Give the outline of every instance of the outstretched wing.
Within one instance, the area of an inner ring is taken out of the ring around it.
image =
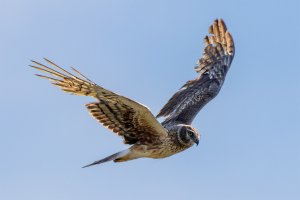
[[[217,95],[221,88],[234,56],[234,44],[233,39],[227,29],[223,19],[213,21],[215,22],[210,26],[209,31],[210,35],[205,37],[204,40],[205,46],[202,58],[198,60],[198,65],[194,68],[200,75],[198,78],[188,81],[178,92],[174,94],[164,107],[162,108],[157,117],[166,117],[165,121],[161,124],[165,125],[176,123],[191,124],[198,112],[212,99]]]
[[[142,144],[146,144],[158,142],[167,136],[166,130],[164,128],[156,119],[152,114],[148,108],[134,101],[105,89],[91,81],[73,68],[72,69],[80,76],[78,77],[65,70],[49,60],[44,59],[50,64],[59,70],[54,70],[54,69],[35,61],[31,61],[38,66],[30,65],[30,66],[53,76],[54,77],[49,77],[37,74],[37,76],[48,79],[55,85],[59,87],[64,91],[73,94],[94,97],[100,101],[95,103],[90,103],[86,105],[92,116],[98,120],[103,125],[107,128],[116,133],[124,138],[124,143],[129,144],[133,144],[137,143]]]

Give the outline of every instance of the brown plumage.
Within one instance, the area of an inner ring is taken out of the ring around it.
[[[168,102],[157,115],[167,117],[161,125],[147,107],[130,99],[107,90],[93,82],[72,67],[77,76],[69,72],[47,59],[44,60],[53,67],[52,68],[38,62],[34,61],[32,67],[51,75],[52,77],[37,74],[37,76],[48,79],[55,85],[59,87],[64,91],[72,94],[93,97],[99,101],[86,104],[86,106],[92,116],[101,124],[124,139],[124,143],[133,145],[126,150],[119,152],[86,166],[85,167],[113,160],[117,162],[125,161],[143,157],[154,158],[162,158],[170,156],[182,151],[190,147],[195,143],[198,144],[200,136],[196,129],[190,125],[192,121],[200,109],[218,93],[222,85],[234,55],[234,45],[233,40],[224,23],[221,19],[215,21],[208,31],[213,35],[206,36],[204,40],[205,46],[203,56],[199,61],[196,71],[201,75],[194,80],[188,81]]]
[[[35,64],[39,66],[39,67],[31,65],[31,67],[48,73],[61,79],[53,78],[37,74],[37,76],[48,79],[55,85],[59,87],[64,91],[72,94],[95,97],[99,102],[86,104],[86,106],[94,118],[98,120],[101,124],[119,135],[124,137],[124,143],[129,144],[133,144],[138,141],[141,144],[146,144],[150,141],[159,140],[167,135],[165,130],[157,121],[148,108],[138,103],[127,98],[114,93],[99,86],[85,77],[72,67],[72,69],[82,77],[80,78],[65,70],[47,59],[45,59],[47,62],[65,73],[64,74],[33,60],[32,62]]]

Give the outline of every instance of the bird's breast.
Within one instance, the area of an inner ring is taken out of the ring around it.
[[[163,158],[168,157],[183,151],[189,148],[191,146],[186,146],[180,145],[172,140],[169,139],[159,144],[154,145],[145,147],[139,149],[140,152],[144,154],[143,157],[156,158]]]

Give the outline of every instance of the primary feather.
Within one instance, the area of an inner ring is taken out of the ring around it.
[[[196,72],[200,74],[196,79],[188,81],[178,92],[173,95],[167,103],[160,111],[157,117],[167,117],[163,123],[164,126],[175,124],[191,124],[197,114],[206,104],[218,94],[225,80],[226,74],[229,69],[234,56],[234,43],[230,34],[227,30],[224,20],[220,19],[214,21],[213,25],[210,26],[209,31],[210,35],[204,38],[205,47],[203,53],[203,57],[199,59],[198,64],[195,68]]]
[[[144,144],[152,140],[160,140],[161,138],[166,136],[165,130],[159,122],[157,121],[148,108],[132,100],[107,90],[88,79],[76,70],[72,69],[83,78],[80,78],[60,67],[51,61],[44,59],[50,64],[62,72],[53,69],[45,65],[35,61],[32,62],[40,67],[30,65],[34,68],[47,73],[57,78],[54,78],[42,75],[37,75],[37,76],[48,79],[55,85],[61,88],[63,91],[77,95],[88,96],[96,98],[99,102],[86,104],[86,106],[94,118],[98,120],[101,124],[124,138],[124,143],[129,144],[133,144],[137,142],[141,144]]]
[[[90,96],[95,98],[97,102],[90,103],[86,104],[87,109],[94,118],[105,127],[118,135],[123,137],[124,143],[133,145],[126,150],[114,154],[85,166],[86,167],[109,161],[121,162],[143,157],[154,158],[164,158],[175,154],[187,149],[193,145],[199,143],[200,135],[197,130],[190,125],[201,108],[217,95],[223,84],[227,72],[234,56],[234,45],[233,40],[224,23],[221,19],[215,21],[209,29],[211,35],[204,37],[205,48],[201,59],[199,59],[198,66],[194,69],[200,74],[198,78],[189,81],[176,93],[171,98],[156,117],[165,117],[165,120],[160,124],[147,107],[126,97],[117,94],[98,85],[90,80],[74,68],[72,68],[77,76],[60,67],[52,61],[44,59],[52,67],[33,61],[32,67],[50,75],[51,76],[40,75],[36,75],[49,80],[64,91],[75,95]]]

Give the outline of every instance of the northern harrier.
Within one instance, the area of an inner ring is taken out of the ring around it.
[[[214,21],[209,30],[209,35],[204,38],[205,46],[202,57],[199,61],[195,69],[199,76],[183,85],[179,91],[173,95],[166,105],[162,108],[157,117],[163,117],[166,119],[160,124],[147,107],[126,97],[114,93],[98,85],[90,80],[73,68],[72,69],[78,75],[76,76],[65,70],[49,60],[45,59],[53,68],[47,66],[35,61],[31,61],[37,66],[29,65],[32,67],[51,75],[52,77],[41,75],[36,76],[48,79],[55,85],[59,87],[64,91],[73,94],[93,97],[98,101],[85,104],[91,115],[104,126],[124,139],[124,143],[131,145],[128,149],[119,152],[85,166],[86,167],[109,161],[121,162],[143,157],[152,158],[164,158],[180,152],[192,146],[199,143],[200,135],[196,129],[191,126],[192,121],[200,110],[212,99],[217,95],[221,88],[225,79],[226,74],[229,69],[234,56],[234,42],[222,19]]]

